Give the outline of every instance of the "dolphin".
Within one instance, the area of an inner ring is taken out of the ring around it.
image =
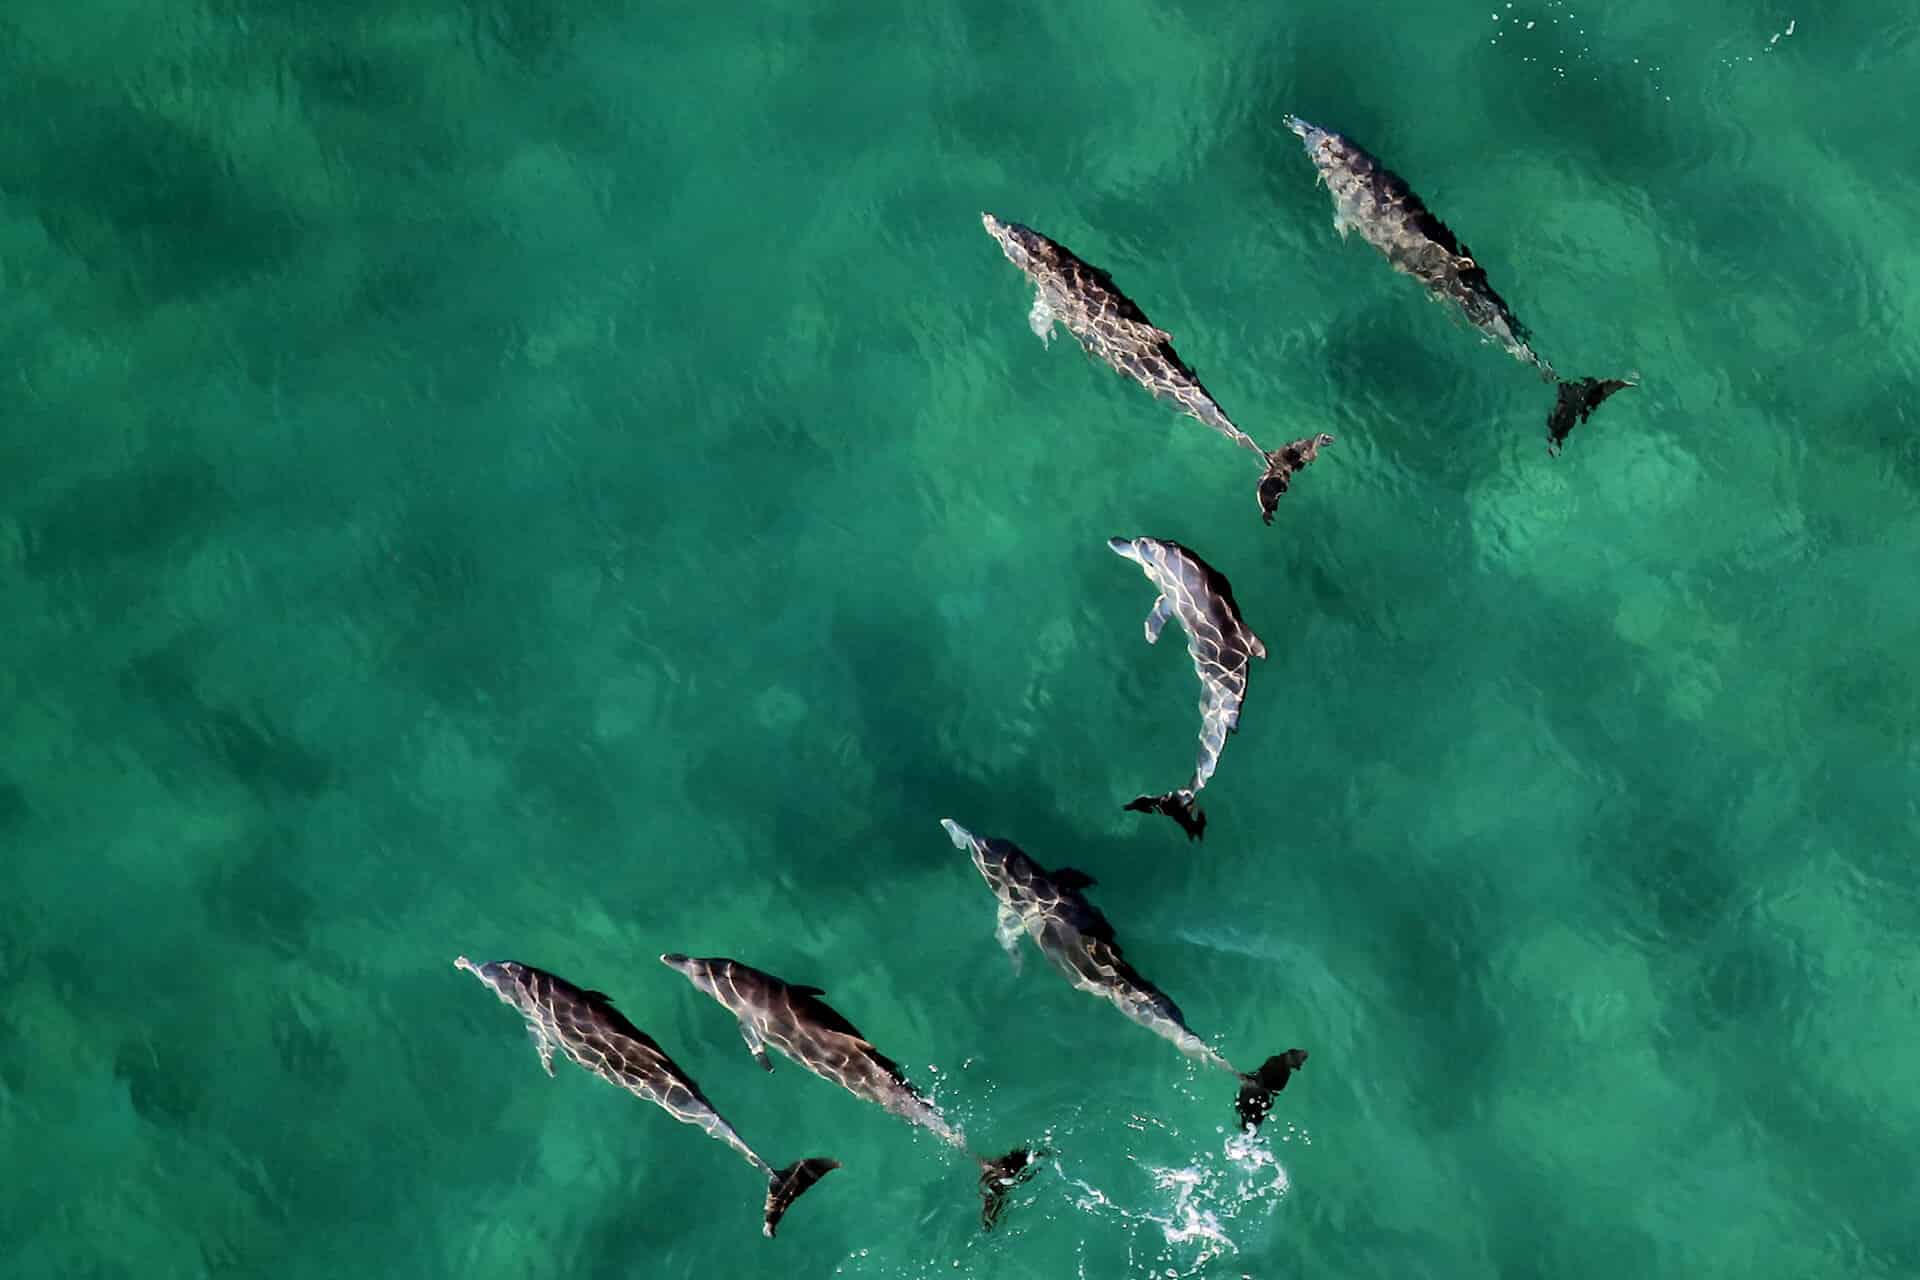
[[[1397,269],[1421,282],[1435,299],[1453,303],[1471,324],[1517,359],[1536,368],[1544,379],[1557,385],[1556,403],[1548,418],[1548,453],[1556,456],[1570,431],[1610,395],[1638,384],[1630,379],[1562,379],[1531,345],[1531,335],[1492,286],[1471,252],[1406,183],[1350,138],[1289,115],[1284,117],[1285,127],[1302,139],[1307,154],[1335,200],[1335,230],[1343,237],[1355,229]]]
[[[1145,621],[1146,642],[1155,644],[1169,616],[1177,618],[1188,637],[1188,651],[1202,685],[1200,745],[1194,774],[1188,786],[1158,796],[1142,795],[1122,806],[1128,811],[1161,812],[1174,819],[1192,840],[1203,838],[1206,817],[1193,806],[1197,793],[1212,776],[1227,737],[1237,730],[1252,657],[1266,658],[1268,652],[1259,637],[1244,623],[1227,579],[1190,550],[1176,542],[1148,537],[1110,538],[1109,549],[1138,563],[1159,592]]]
[[[1274,1094],[1284,1089],[1292,1072],[1301,1068],[1309,1055],[1298,1047],[1267,1059],[1257,1071],[1243,1074],[1191,1030],[1175,1003],[1128,962],[1108,920],[1080,891],[1097,883],[1089,874],[1069,866],[1047,872],[1010,840],[978,837],[949,818],[941,823],[955,846],[970,852],[975,866],[999,900],[997,937],[1019,973],[1021,935],[1031,938],[1044,956],[1074,987],[1112,1002],[1122,1014],[1168,1041],[1188,1057],[1232,1073],[1241,1082],[1235,1108],[1245,1130],[1255,1131],[1271,1109]]]
[[[1063,324],[1086,351],[1147,389],[1155,397],[1172,401],[1181,411],[1259,456],[1264,468],[1256,495],[1264,522],[1271,523],[1279,497],[1287,491],[1293,474],[1314,460],[1320,447],[1334,442],[1331,435],[1321,434],[1296,441],[1270,452],[1263,449],[1231,419],[1174,350],[1170,334],[1154,326],[1135,303],[1116,287],[1109,273],[1085,262],[1065,247],[1029,227],[982,212],[984,229],[998,242],[1006,257],[1033,281],[1037,291],[1029,316],[1030,329],[1047,344],[1056,322]]]
[[[905,1120],[925,1128],[979,1164],[983,1230],[992,1230],[1010,1189],[1030,1173],[1037,1153],[1019,1148],[995,1160],[972,1155],[964,1137],[906,1077],[898,1064],[878,1051],[844,1016],[820,999],[823,989],[793,984],[739,962],[724,958],[692,958],[671,952],[659,958],[734,1015],[750,1053],[767,1072],[774,1068],[765,1048],[770,1045],[812,1073]]]
[[[582,989],[551,973],[512,961],[475,964],[463,955],[454,960],[455,968],[470,972],[524,1017],[543,1068],[551,1078],[555,1047],[591,1074],[659,1106],[680,1122],[695,1125],[733,1149],[768,1178],[762,1233],[772,1239],[784,1214],[796,1198],[840,1164],[828,1158],[809,1158],[777,1170],[755,1152],[717,1112],[695,1083],[654,1041],[617,1011],[606,993]]]

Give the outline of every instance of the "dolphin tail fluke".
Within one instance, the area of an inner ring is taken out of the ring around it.
[[[1005,1208],[1005,1201],[1012,1188],[1030,1176],[1034,1163],[1043,1153],[1021,1147],[995,1160],[980,1160],[981,1172],[979,1186],[982,1202],[981,1222],[983,1231],[991,1231]]]
[[[1206,823],[1206,815],[1195,807],[1195,796],[1193,791],[1183,788],[1160,796],[1141,795],[1123,806],[1123,810],[1147,813],[1161,813],[1173,819],[1187,834],[1190,840],[1202,839]]]
[[[1235,1105],[1243,1128],[1249,1132],[1256,1131],[1271,1109],[1274,1094],[1284,1089],[1292,1072],[1300,1069],[1308,1057],[1307,1051],[1296,1048],[1269,1058],[1256,1072],[1240,1076],[1242,1085]]]
[[[1294,474],[1315,460],[1320,448],[1334,442],[1333,435],[1322,433],[1318,435],[1297,440],[1265,454],[1266,469],[1258,485],[1258,501],[1264,523],[1271,524],[1280,497],[1288,491]]]
[[[809,1158],[770,1173],[764,1215],[763,1234],[769,1238],[774,1238],[778,1224],[786,1211],[798,1197],[828,1173],[842,1166],[837,1161],[825,1158]]]
[[[1607,399],[1620,390],[1638,386],[1636,375],[1623,379],[1585,377],[1559,381],[1556,390],[1556,403],[1547,421],[1548,451],[1550,455],[1558,456],[1564,442],[1575,426],[1583,422]]]

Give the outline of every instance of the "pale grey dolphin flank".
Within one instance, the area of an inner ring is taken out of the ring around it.
[[[1548,452],[1556,455],[1570,431],[1616,391],[1637,385],[1632,379],[1586,378],[1563,380],[1532,347],[1530,334],[1487,280],[1485,271],[1447,225],[1432,213],[1405,180],[1348,137],[1289,115],[1283,118],[1287,128],[1301,138],[1308,155],[1335,200],[1335,227],[1342,237],[1355,229],[1397,269],[1422,283],[1434,298],[1453,303],[1472,325],[1517,359],[1534,366],[1544,378],[1557,384],[1556,404],[1548,419]]]
[[[1147,643],[1155,644],[1169,616],[1177,619],[1188,638],[1188,652],[1202,686],[1202,719],[1195,773],[1187,786],[1158,796],[1142,795],[1124,805],[1126,810],[1164,813],[1173,818],[1193,840],[1203,837],[1206,819],[1194,806],[1197,794],[1213,774],[1227,737],[1236,731],[1247,687],[1251,657],[1266,658],[1265,645],[1243,620],[1227,579],[1192,551],[1176,542],[1148,537],[1115,537],[1108,541],[1110,550],[1137,563],[1159,591],[1144,625]]]
[[[1293,474],[1314,460],[1320,447],[1333,442],[1333,436],[1321,434],[1295,441],[1269,453],[1232,421],[1173,348],[1170,334],[1154,326],[1136,304],[1115,285],[1109,273],[1085,262],[1064,246],[1029,227],[982,212],[983,226],[1002,248],[1004,255],[1032,281],[1037,292],[1029,316],[1030,329],[1045,342],[1050,340],[1054,323],[1063,324],[1085,351],[1205,425],[1261,457],[1264,468],[1256,496],[1264,521],[1271,523],[1279,497],[1287,491]]]
[[[652,1039],[626,1019],[603,992],[584,990],[551,973],[513,961],[476,964],[461,955],[454,966],[473,974],[524,1017],[543,1067],[551,1077],[555,1047],[588,1072],[664,1109],[680,1122],[696,1126],[727,1145],[769,1178],[762,1225],[765,1236],[773,1238],[782,1215],[799,1195],[840,1164],[830,1159],[812,1157],[777,1170],[755,1152],[719,1114],[692,1079]]]
[[[773,1068],[765,1049],[769,1045],[811,1072],[913,1124],[924,1127],[979,1164],[983,1229],[991,1230],[1003,1208],[1007,1192],[1029,1172],[1036,1153],[1020,1148],[994,1160],[972,1154],[962,1133],[905,1076],[898,1064],[878,1051],[848,1020],[821,999],[821,988],[795,985],[739,962],[724,958],[695,958],[669,953],[660,959],[733,1014],[749,1050],[766,1071]]]
[[[1127,961],[1108,921],[1080,892],[1096,883],[1090,875],[1069,866],[1047,871],[1010,840],[978,837],[949,818],[941,822],[955,846],[969,852],[976,868],[999,900],[997,938],[1019,971],[1023,933],[1074,987],[1112,1002],[1125,1016],[1175,1045],[1185,1055],[1233,1074],[1241,1083],[1235,1106],[1244,1128],[1256,1130],[1271,1108],[1274,1094],[1285,1088],[1289,1075],[1307,1061],[1307,1051],[1296,1048],[1270,1058],[1254,1073],[1241,1073],[1190,1029],[1177,1005]]]

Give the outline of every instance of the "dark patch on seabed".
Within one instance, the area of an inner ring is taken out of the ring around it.
[[[570,840],[610,838],[618,833],[625,809],[615,790],[620,771],[611,763],[611,754],[589,741],[590,725],[583,716],[543,717],[545,724],[514,751],[509,765],[516,806],[540,815],[541,821],[552,824],[553,832]]]
[[[1739,867],[1719,854],[1715,833],[1695,817],[1684,792],[1654,790],[1639,798],[1629,798],[1627,813],[1598,814],[1582,835],[1581,847],[1587,855],[1586,865],[1601,884],[1613,890],[1624,919],[1650,914],[1642,939],[1643,945],[1669,946],[1699,941],[1717,927],[1741,893],[1744,878]]]
[[[333,786],[338,773],[332,761],[312,750],[277,725],[265,705],[246,711],[202,702],[200,691],[203,679],[191,656],[209,640],[205,633],[195,632],[167,646],[133,658],[121,669],[118,682],[122,694],[132,702],[152,704],[164,737],[192,743],[203,759],[266,799],[282,796],[311,799]],[[155,761],[164,773],[184,768]]]
[[[19,1096],[25,1093],[30,1082],[28,1064],[33,1060],[32,1053],[33,1045],[17,1024],[9,1017],[4,1008],[0,1008],[0,1089],[6,1094]],[[4,970],[0,970],[0,976],[4,976]]]
[[[31,813],[25,789],[10,780],[0,779],[0,834],[11,833],[13,829],[24,825]]]
[[[199,893],[213,923],[226,935],[239,940],[268,946],[284,954],[297,954],[306,948],[309,928],[317,906],[312,894],[283,870],[288,866],[303,866],[298,837],[274,834],[256,838],[236,862],[204,877]]]
[[[261,711],[249,716],[223,708],[209,708],[196,736],[203,748],[230,773],[255,789],[272,788],[298,796],[313,797],[327,788],[336,774],[330,762],[270,725]]]
[[[1381,940],[1383,961],[1401,1007],[1423,1009],[1434,1033],[1419,1040],[1421,1062],[1408,1064],[1408,1076],[1424,1083],[1410,1095],[1409,1105],[1424,1114],[1434,1128],[1443,1132],[1470,1123],[1483,1114],[1496,1086],[1497,1076],[1462,1065],[1485,1060],[1487,1046],[1503,1043],[1499,1015],[1489,1002],[1490,954],[1467,920],[1443,918],[1430,904],[1382,913],[1374,926]],[[1428,894],[1425,904],[1450,900],[1446,894]]]
[[[315,23],[307,25],[307,36],[287,55],[286,66],[300,86],[303,102],[310,106],[332,106],[372,112],[388,112],[415,106],[426,98],[426,80],[419,63],[388,49],[371,48],[363,42],[325,31],[326,24]]]
[[[135,1113],[150,1124],[173,1130],[190,1130],[202,1121],[206,1108],[205,1072],[187,1068],[185,1063],[162,1061],[158,1044],[148,1036],[136,1036],[123,1040],[115,1051],[113,1075],[126,1086]]]
[[[1694,1013],[1701,1026],[1721,1030],[1742,1026],[1758,1028],[1772,1025],[1778,1032],[1789,1033],[1795,1019],[1793,1006],[1813,996],[1816,990],[1804,956],[1794,939],[1769,928],[1756,912],[1745,912],[1727,937],[1703,945],[1699,952],[1700,966],[1698,979],[1689,992]]]
[[[302,1088],[308,1096],[338,1091],[349,1077],[346,1057],[324,1025],[306,1013],[291,999],[283,996],[276,1004],[270,1020],[271,1037],[282,1067]]]
[[[120,670],[117,683],[122,697],[134,702],[151,701],[169,714],[182,705],[197,705],[195,670],[187,656],[196,640],[205,639],[197,633],[184,636],[176,643],[141,654],[129,660]]]
[[[15,125],[0,136],[0,188],[31,202],[52,239],[103,279],[117,280],[129,296],[144,302],[173,302],[256,277],[286,262],[297,240],[292,217],[272,199],[249,187],[245,176],[209,138],[104,88],[28,76],[15,79],[0,99]]]
[[[176,542],[211,529],[222,503],[222,488],[216,468],[202,460],[166,455],[136,458],[118,470],[75,482],[40,513],[28,512],[25,567],[36,578],[99,568],[107,562],[124,558],[149,562]]]

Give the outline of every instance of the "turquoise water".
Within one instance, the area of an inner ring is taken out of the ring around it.
[[[1920,21],[1863,0],[1802,14],[1724,3],[914,5],[8,0],[0,19],[0,1186],[0,1272],[17,1277],[668,1277],[1913,1276],[1920,985],[1920,588],[1916,590]],[[1133,960],[1235,1061],[1312,1051],[1254,1147],[1230,1141],[1230,1088],[1029,960],[1017,979],[993,942],[993,900],[937,824],[944,816],[1088,871]],[[1351,133],[1404,174],[1463,236],[1562,371],[1643,376],[1547,459],[1548,390],[1332,226],[1284,111]],[[993,1236],[978,1234],[970,1170],[932,1139],[786,1064],[764,1077],[721,1012],[653,957],[727,953],[828,992],[988,1150],[1041,1142],[1056,1150]],[[1257,439],[1338,436],[1263,528],[1249,458],[1024,322],[1030,291],[978,225],[981,209],[1035,225],[1113,272]],[[612,993],[769,1157],[844,1161],[763,1241],[757,1179],[724,1147],[567,1066],[549,1082],[511,1013],[450,964],[457,953],[527,961]],[[1212,786],[1205,844],[1118,805],[1185,779],[1196,726],[1193,674],[1176,646],[1140,643],[1151,588],[1103,542],[1137,532],[1186,541],[1226,573],[1269,652]]]

